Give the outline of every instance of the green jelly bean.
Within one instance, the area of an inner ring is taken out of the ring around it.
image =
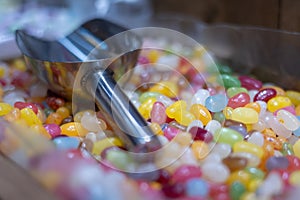
[[[230,187],[230,196],[232,200],[240,200],[242,196],[246,191],[246,189],[244,185],[238,181],[237,181],[233,183],[232,183]]]
[[[265,175],[265,172],[264,172],[258,168],[254,167],[246,167],[244,170],[250,175],[251,179],[264,179]]]
[[[139,98],[140,103],[144,103],[148,98],[155,98],[160,95],[162,94],[155,92],[144,92]]]
[[[237,94],[241,93],[243,92],[248,94],[248,90],[246,88],[242,87],[230,87],[229,89],[228,87],[227,94],[229,98],[230,98],[236,95]]]
[[[240,133],[232,129],[223,127],[217,130],[216,131],[214,135],[214,139],[216,142],[229,144],[232,148],[236,142],[243,141],[244,138],[243,137]]]
[[[106,156],[106,160],[110,162],[113,166],[120,170],[126,170],[128,165],[132,162],[131,158],[124,152],[120,151],[116,151],[110,150],[112,151],[108,151]]]
[[[214,112],[213,119],[216,120],[222,124],[225,120],[225,116],[224,116],[223,112],[216,112],[215,114]]]
[[[223,74],[232,74],[233,71],[232,70],[229,66],[225,65],[218,64],[217,67],[220,73]]]
[[[283,144],[282,149],[282,153],[284,156],[289,155],[294,155],[294,153],[293,148],[291,144],[287,142],[286,142],[284,143]]]
[[[240,87],[241,85],[241,83],[238,78],[235,77],[230,75],[224,74],[221,75],[221,81],[219,78],[219,84],[222,84],[223,83],[225,88],[227,89],[231,87]]]

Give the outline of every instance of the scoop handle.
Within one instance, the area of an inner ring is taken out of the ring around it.
[[[90,74],[88,78],[87,83],[85,88],[90,94],[94,96],[96,103],[100,109],[104,111],[104,114],[108,121],[112,122],[118,126],[113,127],[115,132],[120,138],[128,149],[135,152],[151,152],[159,149],[161,145],[156,135],[152,131],[145,120],[138,111],[120,87],[116,82],[113,77],[113,73],[108,67],[107,69],[98,71]]]

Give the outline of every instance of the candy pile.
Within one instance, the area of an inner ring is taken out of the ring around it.
[[[217,66],[218,75],[212,76],[206,72],[203,60],[205,56],[202,50],[188,51],[193,58],[193,66],[183,58],[177,57],[167,52],[156,50],[145,50],[141,54],[134,74],[126,86],[125,91],[144,118],[166,148],[148,165],[137,165],[131,157],[123,151],[123,144],[115,135],[100,111],[86,110],[74,113],[70,102],[49,92],[44,84],[40,83],[26,68],[22,60],[18,59],[8,63],[0,63],[0,117],[11,123],[24,125],[53,142],[57,150],[51,153],[33,159],[32,163],[40,163],[33,169],[45,172],[50,181],[44,184],[63,198],[92,199],[139,199],[143,198],[156,199],[215,199],[220,200],[235,199],[295,199],[299,193],[297,189],[300,185],[300,101],[300,93],[296,91],[284,90],[273,83],[264,83],[252,77],[234,74],[230,68],[221,64]],[[127,173],[142,167],[156,170],[142,175]],[[164,70],[157,63],[171,65],[172,70]],[[0,148],[4,149],[5,138],[0,140]],[[99,163],[90,157],[89,153],[94,156]],[[116,172],[107,166],[121,170]],[[65,175],[68,179],[60,177]],[[59,169],[63,172],[58,174]]]

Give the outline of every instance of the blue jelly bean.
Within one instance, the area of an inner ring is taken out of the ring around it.
[[[223,110],[226,106],[228,102],[228,97],[227,99],[226,95],[222,94],[215,94],[217,95],[209,96],[205,101],[205,105],[208,110],[212,112],[219,112]]]
[[[269,158],[268,159],[266,163],[266,167],[268,171],[279,169],[287,169],[288,165],[289,167],[289,162],[287,158],[282,156],[278,156],[278,157],[273,156]]]
[[[79,144],[80,144],[80,140],[78,138],[74,137],[55,137],[57,138],[53,139],[54,144],[56,145],[57,149],[63,150],[74,149],[78,148]]]
[[[186,182],[186,192],[187,196],[194,197],[203,197],[207,196],[208,192],[208,186],[207,182],[202,179],[198,178],[194,178],[189,180]]]
[[[295,136],[298,136],[299,138],[300,134],[300,126],[298,129],[293,132]],[[300,116],[297,116],[297,119],[300,120]]]

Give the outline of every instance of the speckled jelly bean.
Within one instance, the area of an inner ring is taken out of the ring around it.
[[[155,102],[153,105],[150,115],[151,119],[151,122],[161,124],[165,123],[167,118],[166,112],[166,108],[163,103],[159,102]]]
[[[232,129],[228,128],[219,128],[214,134],[214,141],[221,143],[225,143],[231,145],[229,146],[233,146],[236,143],[243,140],[243,136],[238,132]]]
[[[231,119],[237,121],[241,122],[245,124],[253,124],[258,122],[258,113],[254,110],[250,108],[240,107],[235,109],[234,109],[231,116]]]
[[[289,106],[293,105],[292,104],[291,100],[287,97],[281,96],[278,96],[274,97],[268,101],[267,106],[267,107],[270,112],[274,112],[279,109]]]
[[[238,78],[235,77],[230,75],[225,74],[221,75],[221,80],[219,81],[222,85],[223,83],[225,88],[236,87],[240,87],[241,85],[241,83]]]
[[[276,90],[272,88],[265,88],[260,90],[259,91],[256,95],[255,95],[253,100],[256,101],[262,101],[267,102],[272,98],[276,96],[277,94]]]
[[[300,122],[297,117],[292,114],[289,112],[285,110],[279,110],[277,113],[277,118],[279,121],[280,122],[289,130],[293,131],[297,130],[300,126]]]
[[[243,92],[241,93],[239,93],[230,98],[229,98],[227,106],[231,107],[232,108],[242,107],[249,103],[250,102],[250,98],[248,94]]]
[[[262,82],[258,80],[248,76],[239,76],[239,79],[241,83],[241,86],[244,87],[249,90],[260,90],[258,89],[262,88]]]
[[[226,95],[222,94],[215,94],[217,95],[209,96],[205,101],[205,106],[209,111],[214,112],[219,112],[223,110],[226,106],[228,102],[228,97],[227,99]]]
[[[74,137],[57,137],[53,139],[53,143],[55,144],[57,149],[65,150],[70,149],[75,149],[79,147],[80,140],[78,138]]]
[[[262,158],[264,153],[263,148],[257,145],[243,141],[238,141],[240,142],[236,142],[233,146],[233,152],[247,152],[252,154],[258,157],[258,158]]]
[[[208,122],[212,120],[212,118],[211,114],[207,109],[207,108],[200,104],[193,104],[190,109],[190,111],[196,118],[196,119],[200,120],[203,124],[203,125],[207,125]]]

